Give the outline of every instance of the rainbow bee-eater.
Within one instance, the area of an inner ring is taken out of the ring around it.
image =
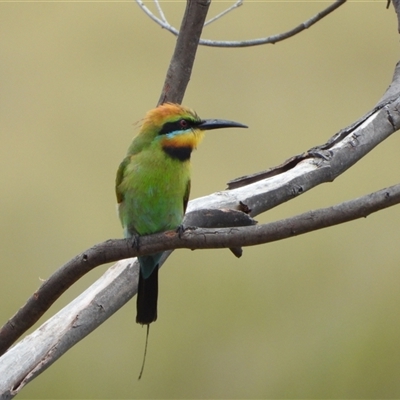
[[[236,122],[216,119],[203,120],[192,110],[177,104],[165,103],[150,111],[146,114],[139,132],[132,142],[125,157],[118,170],[116,180],[116,191],[119,215],[126,238],[132,238],[134,242],[141,236],[179,228],[184,216],[190,193],[190,159],[192,151],[202,141],[205,130],[233,127],[247,128],[247,126]],[[137,299],[137,323],[148,325],[157,319],[158,276],[159,262],[162,252],[138,257],[140,265]]]

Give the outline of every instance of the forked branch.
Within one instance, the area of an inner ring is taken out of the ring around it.
[[[291,158],[279,166],[248,177],[238,179],[229,184],[231,189],[194,200],[189,203],[188,211],[223,208],[248,211],[254,216],[291,199],[322,183],[331,181],[353,165],[376,146],[400,128],[400,80],[399,67],[396,68],[392,84],[378,105],[358,121],[336,134],[324,144]],[[19,343],[0,358],[0,399],[13,397],[28,383],[60,357],[71,347],[96,328],[135,295],[138,269],[133,259],[120,260],[79,297]],[[400,198],[400,187],[396,186],[335,206],[311,212],[265,225],[240,228],[188,229],[180,240],[175,231],[142,238],[140,252],[145,253],[176,248],[204,248],[246,246],[277,240],[366,216],[370,213],[398,203]],[[3,352],[42,315],[65,290],[83,275],[98,265],[136,254],[126,240],[110,240],[77,256],[49,278],[18,312],[0,331],[0,346]],[[178,70],[174,69],[168,74],[161,101],[180,101],[186,87],[195,55],[192,48],[189,58],[181,64],[178,68],[190,67],[181,84]],[[190,32],[191,27],[186,24],[190,15],[188,11],[182,24],[181,33]],[[196,12],[205,20],[204,7],[209,3],[205,1]],[[176,49],[174,59],[179,63],[181,52]],[[400,1],[393,0],[397,12]],[[198,38],[202,28],[196,28]],[[345,1],[333,3],[338,7]],[[193,0],[188,5],[199,2]],[[170,254],[167,250],[164,259]],[[195,224],[201,226],[202,220]],[[170,90],[178,85],[179,89]]]
[[[309,28],[344,4],[347,0],[336,0],[335,2],[305,21],[288,31],[266,37],[239,41],[221,41],[206,39],[200,39],[198,44],[211,47],[225,47],[229,48],[248,47],[269,44],[274,44],[294,36]],[[177,36],[180,31],[171,25],[170,25],[162,11],[158,0],[154,1],[161,17],[161,19],[154,15],[144,3],[142,0],[136,0],[136,2],[139,6],[152,20],[171,33]],[[204,26],[205,26],[217,20],[242,5],[243,1],[239,0],[222,12],[205,23]]]

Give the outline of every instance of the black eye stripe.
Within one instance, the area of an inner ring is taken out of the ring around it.
[[[170,122],[166,122],[162,127],[158,135],[162,135],[170,133],[175,131],[186,130],[191,128],[195,126],[196,122],[190,120],[184,119],[179,119],[181,120]],[[187,126],[183,127],[183,125],[185,122]]]

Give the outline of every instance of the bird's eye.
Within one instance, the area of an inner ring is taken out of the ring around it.
[[[179,122],[179,126],[183,129],[187,129],[189,126],[188,120],[187,122],[185,119],[181,119]]]
[[[161,128],[158,134],[161,135],[167,134],[176,133],[190,129],[191,126],[194,126],[194,123],[191,123],[191,121],[186,120],[182,118],[182,119],[176,121],[168,122],[164,123],[164,124]]]

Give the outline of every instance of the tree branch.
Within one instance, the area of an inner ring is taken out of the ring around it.
[[[234,246],[250,246],[267,243],[295,236],[367,216],[374,212],[400,203],[400,184],[389,188],[334,206],[304,213],[296,216],[275,222],[257,226],[208,229],[203,228],[189,229],[181,236],[176,232],[172,231],[151,235],[141,238],[141,250],[134,249],[126,239],[109,240],[88,250],[68,263],[58,271],[35,293],[36,298],[42,296],[42,290],[46,291],[46,284],[51,282],[59,287],[64,279],[68,279],[69,270],[78,270],[87,263],[93,268],[104,262],[111,262],[120,258],[147,254],[179,248],[198,249],[224,248]],[[13,396],[27,383],[46,369],[71,347],[96,328],[136,294],[138,286],[131,284],[138,280],[138,270],[130,259],[120,261],[108,270],[103,276],[76,299],[2,357],[0,365],[0,396]],[[19,354],[30,355],[16,362]],[[105,258],[99,258],[97,254],[104,254]],[[36,352],[31,349],[41,350]]]
[[[306,153],[305,158],[288,165],[285,170],[263,179],[237,188],[194,200],[189,203],[188,212],[201,209],[223,208],[242,209],[247,205],[251,215],[256,215],[296,196],[323,182],[332,180],[356,162],[377,145],[400,127],[400,98],[392,95],[389,99],[385,98],[376,108],[356,123],[334,135],[326,144]],[[105,242],[74,258],[51,277],[42,286],[4,327],[0,333],[0,342],[4,350],[48,309],[53,301],[57,298],[74,282],[97,265],[136,254],[126,240]],[[262,242],[249,242],[255,238],[250,232],[257,236],[263,229],[279,230],[275,239],[262,237],[264,242],[281,239],[319,227],[307,228],[307,225],[321,219],[322,227],[334,224],[332,215],[333,209],[325,209],[318,212],[311,213],[296,217],[305,224],[303,228],[299,225],[294,225],[296,220],[285,220],[269,226],[240,228],[217,231],[229,234],[226,239],[221,239],[221,235],[215,235],[216,230],[206,233],[202,230],[184,233],[183,240],[178,240],[175,233],[168,232],[160,235],[164,240],[156,239],[156,243],[148,247],[148,241],[151,237],[141,238],[141,253],[158,251],[174,247],[200,248],[246,246]],[[121,301],[118,294],[114,293],[115,298],[109,301],[118,303],[118,307],[109,304],[110,309],[116,310],[136,292],[136,284],[111,281],[118,286],[128,285],[130,289],[124,289],[130,293]],[[398,195],[387,190],[376,195],[384,196],[382,205],[388,206]],[[393,94],[399,68],[396,68],[393,82],[389,89]],[[352,219],[348,216],[344,217],[340,208],[338,217],[346,221]],[[84,308],[92,303],[83,296],[80,301],[84,303]],[[358,217],[367,215],[368,211],[361,208]],[[93,329],[104,320],[95,318]],[[186,237],[195,237],[194,242],[185,243]],[[132,269],[132,260],[127,260],[125,266]],[[246,232],[242,238],[232,232]],[[79,340],[84,336],[76,335],[74,339]],[[8,357],[7,353],[0,359],[3,366],[3,357]],[[167,251],[164,260],[169,256]],[[134,264],[134,275],[137,268]],[[388,198],[385,193],[391,193]]]
[[[230,183],[230,189],[191,201],[187,212],[205,209],[227,208],[239,210],[248,208],[253,216],[272,208],[324,182],[332,181],[400,127],[400,108],[399,67],[397,66],[392,83],[381,102],[361,119],[336,134],[324,144],[292,158],[279,166],[250,177],[241,178]],[[136,294],[137,264],[131,259],[119,261],[86,291],[66,307],[11,349],[0,358],[0,399],[11,398],[19,392],[23,386],[44,370],[76,343],[97,327]],[[398,203],[400,189],[396,186],[337,206],[302,214],[295,217],[260,226],[241,228],[203,229],[187,230],[181,240],[174,231],[141,238],[141,253],[158,251],[165,248],[199,248],[245,246],[277,240],[365,216],[372,212]],[[135,254],[126,240],[110,240],[89,250],[73,259],[46,281],[0,332],[0,345],[4,350],[47,310],[51,303],[84,274],[100,264]],[[191,67],[178,92],[169,91],[168,84],[180,79],[175,70],[167,79],[164,89],[165,101],[177,101],[184,91],[190,75]],[[163,260],[171,253],[166,251]],[[194,60],[195,51],[190,54]]]
[[[179,34],[173,56],[170,62],[163,88],[158,104],[161,104],[166,102],[181,103],[187,86],[190,79],[192,69],[198,45],[211,0],[188,0],[187,5],[180,29],[181,34]]]
[[[334,135],[326,144],[317,147],[299,156],[293,157],[279,167],[270,170],[271,174],[265,173],[263,178],[250,183],[247,178],[240,180],[237,188],[217,193],[190,201],[187,212],[204,209],[227,208],[239,210],[246,208],[250,210],[250,215],[254,216],[303,193],[320,183],[332,181],[394,132],[400,128],[400,107],[399,69],[397,65],[392,83],[388,90],[389,97],[385,95],[379,105],[355,123]],[[53,286],[51,278],[42,285],[43,292],[36,292],[0,332],[0,343],[3,351],[43,314],[58,297],[75,281],[98,264],[135,254],[126,241],[121,241],[108,241],[102,246],[94,246],[91,251],[81,254],[65,265],[55,274],[66,274],[62,281]],[[0,358],[0,376],[9,378],[3,382],[21,382],[16,392],[54,361],[53,357],[62,355],[61,347],[65,350],[83,338],[88,332],[86,325],[79,335],[76,325],[66,318],[64,322],[72,324],[61,329],[68,343],[66,347],[60,344],[56,332],[52,331],[51,336],[56,342],[50,341],[52,347],[45,350],[40,345],[37,354],[40,359],[31,359],[32,362],[21,379],[22,370],[15,371],[9,368],[10,351]],[[118,274],[108,281],[109,285],[119,287],[129,285],[121,293],[113,292],[113,296],[106,298],[112,303],[107,306],[113,313],[136,293],[137,265],[130,259],[118,264]],[[50,326],[61,326],[52,324],[55,320],[51,319],[12,349],[12,354],[25,354],[24,346],[31,345],[30,339],[38,337],[43,346],[46,342],[41,335]],[[73,303],[81,308],[83,314],[93,315],[93,307],[99,307],[93,297],[93,293],[89,290],[86,297],[82,295]],[[112,314],[103,313],[104,304],[89,324],[91,331]],[[233,238],[238,236],[230,235],[230,239],[217,247],[231,247],[251,244]],[[148,238],[141,238],[141,251],[145,252]],[[110,290],[105,286],[95,295],[102,296]],[[102,277],[93,287],[97,290],[105,282]],[[162,250],[161,244],[156,244],[150,252]],[[284,226],[289,221],[285,220],[280,226],[283,230],[280,234],[284,235]],[[184,240],[173,244],[182,248]],[[169,256],[170,252],[166,251],[161,263]],[[132,280],[123,282],[127,273]],[[0,389],[9,390],[11,386],[3,385]],[[72,340],[69,331],[70,327],[74,331]],[[244,228],[257,231],[259,227]],[[44,350],[46,363],[39,357],[43,356]],[[302,233],[299,226],[294,232]],[[196,238],[196,233],[205,234],[201,231],[192,233]],[[123,264],[128,271],[121,271]],[[176,235],[170,232],[163,236]],[[36,370],[33,375],[26,372]],[[201,248],[208,247],[204,242]],[[59,321],[58,313],[54,318]],[[236,232],[230,228],[229,232]],[[290,237],[294,234],[291,230]]]
[[[198,43],[201,45],[212,47],[225,47],[230,48],[247,47],[268,44],[274,44],[294,36],[299,33],[309,28],[316,23],[337,9],[347,1],[345,0],[336,0],[334,3],[307,20],[301,23],[297,26],[285,32],[267,37],[240,41],[218,41],[206,39],[200,39]],[[154,15],[144,4],[142,0],[136,0],[137,3],[142,10],[154,21],[162,27],[177,36],[181,30],[179,31],[168,23],[166,20],[161,20]],[[228,12],[243,4],[240,2],[236,2],[235,4],[220,14],[208,21],[207,24],[212,22]]]
[[[393,0],[392,2],[397,16],[398,22],[398,31],[400,34],[400,0]],[[390,5],[390,1],[388,0],[387,7],[388,9]]]
[[[229,7],[225,9],[225,10],[213,17],[209,20],[204,23],[204,27],[216,21],[224,16],[230,12],[243,5],[243,0],[237,0],[236,2]]]
[[[231,185],[234,189],[216,193],[190,201],[187,209],[188,213],[197,210],[214,208],[219,209],[224,208],[240,210],[245,206],[251,216],[255,216],[304,193],[310,189],[324,182],[330,182],[353,165],[387,137],[400,128],[400,97],[393,96],[380,102],[378,106],[354,124],[342,130],[331,138],[326,144],[316,147],[300,156],[293,157],[287,162],[266,172],[237,180]],[[55,300],[70,286],[97,265],[127,257],[131,257],[133,253],[115,253],[111,246],[106,253],[100,248],[89,256],[86,252],[76,257],[55,273],[55,280],[50,279],[43,283],[41,293],[35,292],[28,301],[6,325],[4,329],[0,330],[0,355],[4,352],[16,339],[39,319]],[[400,67],[396,66],[393,82],[397,82]],[[190,223],[199,226],[204,226],[204,221],[195,220]],[[64,274],[63,269],[67,271],[61,280],[57,280],[57,274]],[[395,87],[391,85],[388,90],[393,91]],[[237,244],[231,244],[226,247],[233,247]]]

